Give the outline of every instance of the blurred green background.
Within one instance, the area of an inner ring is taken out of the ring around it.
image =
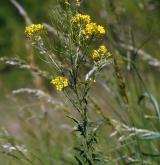
[[[94,21],[102,25],[107,29],[108,37],[104,39],[110,49],[115,53],[117,49],[120,55],[127,58],[127,50],[121,47],[120,44],[123,43],[131,45],[137,49],[135,50],[142,50],[151,56],[148,60],[140,56],[136,56],[134,60],[147,88],[155,97],[159,103],[160,99],[160,22],[160,0],[83,0],[80,10],[84,13],[89,14]],[[44,80],[40,86],[36,86],[33,76],[29,71],[6,65],[3,61],[0,64],[0,125],[2,127],[7,127],[11,133],[19,136],[20,132],[19,123],[17,120],[17,114],[22,107],[28,104],[32,104],[37,101],[31,97],[17,97],[12,95],[12,90],[20,88],[41,88],[48,92],[53,90],[48,81]],[[25,23],[24,19],[15,7],[9,0],[5,1],[1,0],[0,5],[0,58],[5,57],[12,58],[17,57],[30,62],[28,55],[28,51],[26,47],[26,40],[24,35]],[[26,11],[31,20],[35,23],[44,23],[52,24],[52,19],[54,16],[51,11],[57,4],[57,0],[17,0]],[[126,61],[122,67],[125,72],[126,81],[130,96],[133,101],[132,103],[134,107],[134,104],[137,100],[137,95],[140,95],[144,91],[140,88],[132,70],[127,71],[127,63]],[[43,69],[46,67],[38,56],[34,56],[34,61],[36,65]],[[105,100],[107,95],[103,94],[99,104],[101,104],[103,108],[107,108],[108,104]],[[99,92],[99,87],[96,87],[93,96],[104,90],[102,88]],[[40,105],[34,106],[30,109],[39,109]],[[59,133],[55,138],[58,143]],[[108,77],[107,80],[111,85],[112,82]],[[56,120],[55,124],[57,129],[59,128]],[[102,80],[107,75],[104,72],[104,77],[102,75]],[[59,114],[59,119],[58,123],[60,124],[61,118]],[[64,141],[68,138],[65,138],[60,140]],[[59,159],[58,152],[56,158]],[[117,107],[116,103],[113,107]]]

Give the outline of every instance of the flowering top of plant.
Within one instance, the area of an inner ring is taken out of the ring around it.
[[[73,17],[73,22],[77,24],[79,26],[82,24],[86,24],[90,23],[90,19],[91,20],[89,15],[84,15],[79,13],[77,14]]]
[[[63,1],[65,5],[70,6],[71,2],[74,2],[76,7],[80,7],[80,0],[73,0],[75,1],[71,0],[65,0]]]
[[[98,50],[93,50],[91,54],[91,58],[96,62],[101,60],[105,60],[107,58],[111,56],[111,54],[104,45],[101,45]]]
[[[45,29],[44,25],[40,24],[33,24],[31,25],[26,27],[25,29],[25,33],[26,37],[31,38],[36,34],[37,36],[37,34],[41,34],[46,32]]]
[[[68,80],[67,78],[60,76],[57,77],[50,82],[55,85],[57,90],[60,91],[61,91],[66,87],[69,85]]]
[[[106,31],[105,31],[104,27],[101,26],[96,24],[97,23],[89,23],[84,27],[86,28],[81,31],[83,35],[84,34],[86,37],[87,38],[88,38],[94,35],[105,35]]]
[[[76,0],[76,7],[80,7],[80,0]]]

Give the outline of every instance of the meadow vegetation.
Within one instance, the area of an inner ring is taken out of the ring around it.
[[[1,114],[0,121],[0,165],[105,165],[160,165],[160,160],[160,57],[159,53],[160,43],[160,4],[159,0],[57,0],[37,0],[31,1],[23,0],[21,1],[12,0],[2,2],[0,9],[0,57],[0,110]]]

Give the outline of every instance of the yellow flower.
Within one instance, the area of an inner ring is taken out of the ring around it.
[[[89,36],[93,35],[96,31],[97,27],[96,23],[89,23],[89,25],[88,23],[83,31],[82,31],[84,35]]]
[[[61,91],[66,87],[69,85],[68,79],[64,77],[60,76],[57,77],[50,82],[55,85],[57,90],[60,91]]]
[[[97,31],[102,35],[104,35],[106,33],[104,27],[103,27],[99,25],[97,27]]]
[[[33,24],[31,25],[26,27],[25,29],[25,33],[26,37],[30,38],[34,36],[35,34],[39,34],[46,33],[46,31],[44,25],[40,24]]]
[[[86,24],[90,23],[90,19],[91,20],[89,15],[84,15],[79,13],[77,14],[73,17],[73,22],[77,24],[79,26],[82,24]]]
[[[97,50],[93,50],[91,54],[92,59],[95,60],[101,57],[100,56],[100,55],[98,51]]]
[[[85,28],[80,32],[86,36],[86,38],[88,38],[94,35],[104,35],[105,34],[105,30],[104,27],[101,26],[96,24],[97,23],[88,23],[85,27]]]
[[[101,45],[98,50],[93,50],[91,53],[91,57],[94,61],[95,62],[102,60],[104,60],[109,57],[111,56],[111,54],[104,45]]]
[[[107,48],[103,45],[101,45],[98,50],[99,52],[99,53],[103,54],[107,52]]]

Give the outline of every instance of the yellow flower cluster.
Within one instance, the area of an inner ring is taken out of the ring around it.
[[[102,35],[104,35],[106,32],[104,28],[105,27],[103,27],[99,25],[98,24],[97,29],[98,33]]]
[[[83,25],[84,26],[80,32],[83,36],[84,35],[87,39],[95,35],[97,36],[101,35],[105,35],[106,32],[103,26],[98,25],[95,23],[91,22],[91,19],[89,15],[85,15],[78,13],[72,18],[73,23],[77,24],[75,25],[79,27],[81,25]]]
[[[104,45],[101,45],[98,50],[93,50],[91,54],[92,59],[96,62],[101,60],[105,60],[107,58],[111,56],[111,54]]]
[[[101,26],[96,24],[97,23],[89,23],[84,27],[86,28],[81,31],[82,33],[83,34],[87,37],[85,38],[89,38],[94,35],[105,35],[106,31],[105,31],[104,27]]]
[[[88,15],[84,15],[79,13],[77,14],[73,17],[73,22],[77,24],[77,26],[89,24],[91,19],[90,20],[90,16]]]
[[[47,32],[46,31],[44,25],[40,24],[33,24],[31,25],[26,27],[25,29],[25,33],[26,37],[30,38],[34,36],[35,34],[39,34]]]
[[[68,79],[64,77],[60,76],[57,77],[50,82],[55,85],[57,90],[60,91],[64,90],[62,89],[68,86],[69,84]]]

